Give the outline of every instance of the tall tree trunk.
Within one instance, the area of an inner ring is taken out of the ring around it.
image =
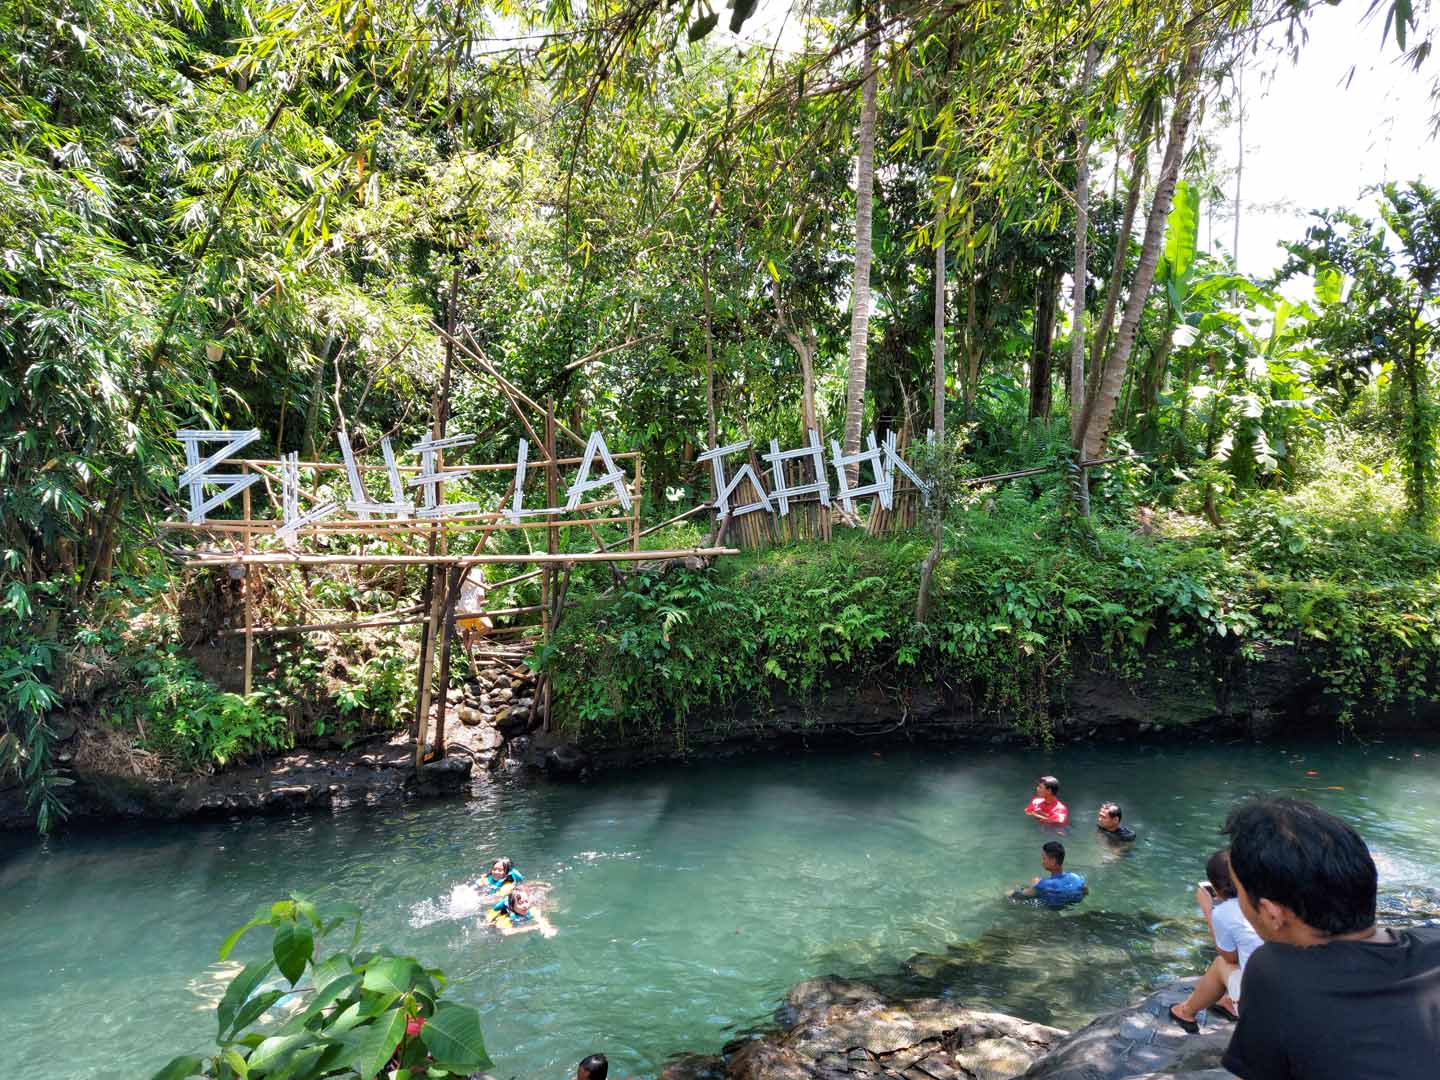
[[[1134,152],[1125,205],[1110,274],[1106,288],[1105,302],[1100,321],[1091,341],[1087,394],[1093,396],[1098,386],[1103,365],[1104,351],[1109,340],[1117,310],[1134,222],[1137,211],[1147,165],[1149,144],[1147,131]]]
[[[937,209],[935,218],[936,240],[934,259],[934,280],[933,411],[932,426],[937,442],[943,445],[945,429],[945,391],[946,387],[945,366],[945,259],[944,216],[942,211]]]
[[[1088,110],[1086,102],[1099,53],[1098,45],[1092,41],[1087,47],[1080,91],[1081,105],[1077,136],[1077,154],[1075,258],[1073,274],[1072,331],[1071,337],[1070,392],[1072,439],[1078,442],[1085,404],[1085,313],[1088,278],[1088,233],[1089,163]]]
[[[713,347],[712,303],[710,281],[708,270],[710,251],[708,243],[702,257],[701,269],[703,301],[706,372],[706,390],[707,424],[709,443],[707,449],[713,449],[719,445],[717,423]]]
[[[1052,348],[1062,274],[1060,267],[1051,267],[1040,270],[1036,291],[1029,393],[1028,419],[1050,419],[1052,399]]]
[[[875,60],[878,20],[872,10],[866,17],[867,34],[864,45],[864,78],[860,121],[856,189],[855,263],[852,290],[852,311],[843,449],[848,456],[860,450],[866,386],[868,325],[870,310],[870,270],[872,258],[872,212],[874,177],[874,149],[876,122],[877,69]],[[847,467],[852,485],[858,480],[858,464]]]
[[[808,323],[801,332],[783,299],[779,283],[775,281],[773,289],[777,312],[777,322],[784,337],[796,352],[800,362],[802,375],[802,420],[805,431],[820,430],[816,400],[813,360],[817,347],[817,334],[813,323]]]
[[[1102,453],[1158,261],[1166,223],[1181,165],[1190,123],[1194,91],[1200,68],[1202,49],[1198,44],[1190,47],[1183,67],[1166,147],[1156,189],[1148,216],[1140,260],[1116,338],[1115,346],[1104,368],[1099,387],[1087,402],[1076,442],[1085,458],[1096,458]]]
[[[1426,445],[1433,437],[1425,416],[1427,405],[1422,384],[1423,360],[1419,352],[1417,327],[1425,305],[1423,296],[1410,320],[1407,358],[1402,364],[1408,407],[1404,453],[1407,460],[1407,503],[1412,521],[1422,528],[1428,525],[1431,514],[1427,488],[1435,470],[1429,461],[1434,447]]]
[[[963,393],[966,419],[970,418],[976,396],[980,363],[980,353],[977,338],[976,282],[972,268],[967,274],[967,301],[965,335],[965,364]]]
[[[1237,166],[1233,209],[1234,215],[1232,249],[1232,258],[1236,271],[1239,272],[1239,250],[1242,204],[1241,199],[1245,146],[1244,145],[1244,120],[1245,114],[1243,92],[1243,58],[1237,62],[1236,79],[1237,119],[1238,126],[1237,141]]]

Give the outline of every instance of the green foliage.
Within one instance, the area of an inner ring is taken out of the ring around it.
[[[259,926],[272,929],[270,956],[249,962],[233,979],[216,1009],[218,1032],[214,1054],[178,1056],[155,1074],[152,1080],[183,1080],[200,1077],[228,1080],[310,1080],[322,1077],[352,1077],[369,1080],[393,1065],[392,1080],[465,1076],[490,1066],[476,1009],[442,1000],[444,973],[387,950],[360,950],[359,910],[341,904],[324,913],[303,896],[297,895],[260,908],[253,919],[229,935],[219,950],[220,960],[226,960],[242,937]],[[347,922],[354,922],[349,945],[332,952],[322,951]],[[409,1034],[407,1022],[424,1019],[418,1035]],[[281,1009],[288,1000],[299,1007]]]
[[[1135,680],[1156,662],[1222,672],[1236,654],[1258,663],[1278,644],[1293,645],[1328,691],[1342,719],[1440,695],[1440,542],[1370,509],[1366,494],[1307,486],[1294,496],[1263,492],[1238,504],[1223,532],[1151,537],[1118,520],[1097,519],[1084,540],[1056,530],[1055,495],[1035,500],[1021,484],[1012,484],[951,512],[946,527],[954,536],[936,573],[929,619],[917,627],[911,616],[926,537],[879,540],[841,535],[830,546],[795,546],[728,560],[713,572],[641,576],[618,596],[593,600],[573,614],[543,661],[556,680],[562,725],[575,736],[672,738],[683,744],[691,722],[720,718],[737,702],[792,697],[815,702],[829,687],[932,681],[969,697],[981,711],[1008,717],[1028,736],[1044,741],[1078,659]]]
[[[279,751],[293,745],[293,737],[284,716],[272,710],[265,694],[246,696],[220,691],[202,677],[193,660],[172,643],[149,647],[133,663],[132,670],[139,683],[138,693],[121,696],[113,716],[142,732],[142,745],[187,767],[224,763],[249,753]]]

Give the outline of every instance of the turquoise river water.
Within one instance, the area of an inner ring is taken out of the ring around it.
[[[238,965],[215,962],[218,943],[261,904],[295,891],[364,906],[366,942],[388,944],[448,971],[453,997],[480,1007],[497,1076],[562,1080],[585,1053],[604,1049],[616,1075],[653,1076],[677,1051],[713,1051],[766,1021],[794,981],[829,972],[907,983],[1063,1026],[1076,1025],[1162,979],[1196,972],[1205,955],[1191,894],[1227,809],[1251,793],[1307,796],[1352,821],[1375,850],[1386,887],[1440,883],[1440,747],[1396,742],[1365,747],[1074,748],[1052,752],[945,750],[810,755],[653,769],[579,787],[498,783],[477,799],[289,819],[76,831],[46,843],[0,841],[0,995],[6,1015],[0,1075],[26,1075],[41,1061],[47,1076],[145,1078],[173,1055],[211,1046],[214,1003]],[[1072,814],[1068,867],[1087,875],[1092,893],[1081,906],[1058,913],[1006,901],[1003,893],[1039,873],[1039,845],[1050,836],[1020,813],[1039,771],[1059,774]],[[559,935],[499,937],[456,909],[450,890],[483,870],[495,853],[509,853],[529,878],[550,883],[549,915]],[[1118,857],[1094,834],[1094,808],[1107,797],[1119,801],[1141,840]],[[264,930],[244,940],[236,956],[253,959],[269,942]]]

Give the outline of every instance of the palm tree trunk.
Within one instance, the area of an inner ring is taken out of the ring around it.
[[[1104,352],[1114,325],[1133,228],[1148,161],[1148,134],[1135,150],[1121,225],[1106,291],[1105,302],[1100,321],[1091,341],[1088,394],[1093,395],[1098,387]]]
[[[1116,338],[1115,346],[1104,368],[1099,387],[1086,404],[1076,444],[1086,458],[1100,457],[1117,403],[1147,297],[1157,266],[1166,223],[1180,169],[1191,120],[1192,103],[1203,49],[1197,44],[1190,48],[1182,71],[1166,147],[1156,189],[1148,216],[1140,260]]]
[[[875,58],[878,20],[871,11],[866,18],[868,32],[864,44],[864,72],[857,166],[855,252],[843,453],[850,455],[859,452],[864,411],[867,368],[868,323],[870,312],[870,269],[872,258],[872,219],[877,77]],[[847,468],[852,485],[858,481],[859,465],[852,465]]]
[[[1081,105],[1077,136],[1077,176],[1075,194],[1076,210],[1075,257],[1073,273],[1073,289],[1070,382],[1072,440],[1078,441],[1085,403],[1085,345],[1084,328],[1088,275],[1087,270],[1089,170],[1088,110],[1085,101],[1098,59],[1099,47],[1092,41],[1087,47],[1080,89]]]

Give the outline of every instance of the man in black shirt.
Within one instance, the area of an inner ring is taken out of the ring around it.
[[[1099,807],[1097,814],[1097,827],[1105,839],[1114,843],[1124,843],[1133,842],[1136,838],[1135,832],[1122,824],[1122,808],[1114,802],[1106,802]]]
[[[1231,836],[1230,863],[1242,910],[1265,944],[1255,951],[1244,971],[1241,1015],[1222,1062],[1242,1080],[1430,1080],[1440,1075],[1440,929],[1390,931],[1375,927],[1377,869],[1362,839],[1343,822],[1309,804],[1285,799],[1245,805],[1232,814],[1224,830]]]

